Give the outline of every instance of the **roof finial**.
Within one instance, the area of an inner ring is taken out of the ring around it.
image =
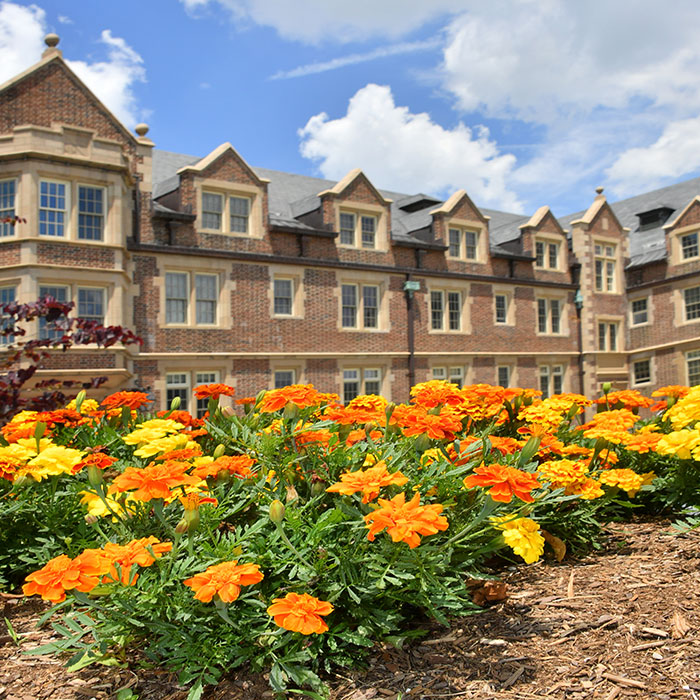
[[[138,123],[134,128],[135,133],[140,137],[145,137],[149,130],[149,125],[145,123]]]
[[[60,41],[60,37],[54,33],[49,33],[43,38],[47,48],[43,51],[42,57],[46,57],[52,55],[57,54],[61,57],[62,53],[57,47]]]
[[[597,195],[602,195],[603,191],[604,191],[604,187],[600,186],[597,186],[595,192],[596,190]]]

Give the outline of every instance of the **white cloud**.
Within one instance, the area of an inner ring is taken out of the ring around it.
[[[187,11],[194,14],[207,7],[219,6],[231,14],[234,21],[240,25],[250,22],[275,29],[281,37],[310,43],[363,41],[380,37],[394,39],[404,35],[435,18],[462,10],[470,4],[469,0],[355,0],[351,2],[341,2],[325,0],[296,0],[292,2],[281,2],[277,0],[181,0]]]
[[[327,61],[308,64],[290,70],[277,72],[270,79],[275,80],[301,77],[337,69],[386,57],[429,50],[437,48],[441,43],[439,39],[431,39],[426,41],[406,42],[386,46],[364,53],[352,54]]]
[[[1,2],[0,7],[0,84],[23,71],[40,58],[44,46],[43,39],[45,32],[45,12],[35,5],[22,6],[9,2]]]
[[[65,15],[59,15],[58,18],[59,23],[67,25],[74,24],[74,21],[69,17]]]
[[[469,10],[450,23],[442,68],[445,86],[456,96],[458,106],[465,111],[479,110],[489,116],[510,117],[547,124],[572,115],[584,115],[599,107],[619,109],[652,105],[686,113],[700,110],[700,45],[697,41],[695,29],[700,23],[700,4],[695,0],[675,0],[668,8],[654,0],[638,0],[633,4],[603,0],[572,2],[565,0],[496,0],[492,2],[471,2]]]
[[[329,179],[339,179],[358,165],[378,187],[410,193],[419,191],[444,194],[463,188],[481,205],[499,206],[512,211],[520,211],[522,207],[516,196],[505,184],[515,164],[515,156],[500,153],[484,127],[473,130],[462,124],[449,131],[432,121],[427,113],[412,114],[407,107],[396,106],[389,87],[370,84],[359,90],[350,100],[346,116],[331,120],[325,112],[313,116],[299,132],[302,141],[300,149],[303,156],[318,161],[321,172]]]
[[[631,148],[623,152],[606,171],[613,190],[620,197],[660,187],[671,179],[694,173],[700,169],[700,116],[668,123],[659,138],[649,146]]]
[[[89,63],[82,61],[66,61],[76,73],[107,107],[128,127],[133,127],[142,115],[139,109],[133,87],[136,82],[146,82],[145,71],[142,57],[121,38],[112,36],[111,30],[104,30],[101,35],[101,42],[108,48],[108,61]]]

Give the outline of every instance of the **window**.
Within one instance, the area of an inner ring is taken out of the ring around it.
[[[505,365],[497,367],[497,385],[505,388],[509,387],[511,370],[510,366]]]
[[[700,254],[698,243],[698,232],[694,232],[681,237],[681,251],[683,260],[697,258]]]
[[[66,183],[50,181],[40,181],[39,210],[39,234],[45,236],[64,237],[68,211],[67,192],[68,185]]]
[[[39,297],[53,297],[57,302],[66,303],[70,300],[68,299],[69,290],[68,286],[46,285],[39,285]],[[39,319],[39,338],[44,339],[57,340],[63,337],[64,331],[56,328],[54,323],[49,323],[44,317]]]
[[[216,325],[218,318],[217,310],[218,300],[218,275],[181,272],[166,272],[165,279],[165,321],[166,325],[181,324],[206,325]],[[194,309],[194,319],[191,318],[191,309]]]
[[[460,387],[462,387],[464,383],[465,372],[463,366],[437,366],[432,368],[432,380],[441,380],[456,384]]]
[[[16,189],[16,182],[13,178],[12,180],[4,180],[0,181],[0,219],[15,217]],[[0,237],[8,237],[14,235],[14,226],[9,223],[0,223]]]
[[[104,188],[95,187],[81,186],[78,187],[78,239],[85,240],[94,240],[99,241],[103,240],[104,224]]]
[[[341,328],[379,329],[379,315],[380,291],[378,285],[341,284]]]
[[[696,287],[692,288],[684,289],[684,296],[685,318],[686,321],[694,320],[700,318],[700,287]]]
[[[616,286],[615,272],[616,262],[616,246],[608,243],[594,243],[595,259],[595,291],[610,293],[615,292]]]
[[[478,232],[456,228],[449,228],[448,233],[448,253],[449,257],[471,260],[477,260],[478,254]]]
[[[16,297],[16,290],[14,286],[8,287],[0,287],[0,305],[8,304],[15,301]],[[0,335],[0,345],[9,345],[13,343],[15,339],[14,335]],[[0,327],[4,330],[10,327],[10,320],[7,316],[3,319],[0,315]]]
[[[631,301],[631,325],[635,326],[638,325],[642,325],[648,323],[648,298],[644,298]]]
[[[554,394],[561,394],[563,390],[564,373],[561,365],[543,365],[539,367],[539,387],[542,392],[542,399],[547,398]]]
[[[201,201],[201,225],[203,229],[222,232],[248,235],[250,231],[250,217],[252,206],[251,198],[242,196],[203,191]]]
[[[88,320],[104,324],[104,289],[98,288],[78,288],[77,309],[77,313],[78,317]]]
[[[687,353],[686,358],[688,381],[688,386],[692,387],[700,384],[700,350],[694,350]]]
[[[358,214],[347,212],[340,212],[340,234],[339,241],[341,245],[354,247],[358,247],[357,239],[359,234],[360,247],[367,249],[376,249],[377,217],[370,215]]]
[[[508,315],[508,297],[503,294],[496,294],[494,298],[495,300],[495,320],[496,324],[506,324]]]
[[[194,387],[206,384],[220,383],[220,376],[218,371],[212,371],[210,372],[197,372],[195,375],[195,380]],[[208,410],[209,398],[205,398],[203,399],[196,399],[196,418],[203,418]]]
[[[540,240],[535,240],[535,267],[542,269],[550,269],[555,270],[559,268],[559,243]]]
[[[616,352],[618,349],[618,333],[619,327],[617,322],[598,322],[598,351],[605,351]]]
[[[633,362],[633,383],[636,385],[643,384],[647,384],[651,382],[651,364],[649,359],[646,359]]]
[[[562,334],[561,322],[562,300],[558,299],[537,298],[537,324],[538,332],[542,334]]]
[[[275,370],[273,378],[274,384],[274,388],[278,389],[295,384],[296,382],[296,373],[294,369],[285,369],[281,370]]]
[[[432,290],[430,293],[430,306],[431,330],[450,331],[461,331],[462,327],[462,296],[461,292],[455,291]]]
[[[274,315],[285,316],[292,316],[293,314],[294,280],[285,278],[275,278],[273,281],[273,311]]]
[[[361,369],[347,369],[343,370],[343,399],[346,404],[356,397],[363,394],[381,394],[381,370],[376,368],[363,368]]]

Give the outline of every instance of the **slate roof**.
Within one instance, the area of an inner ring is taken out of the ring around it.
[[[666,254],[664,229],[661,227],[640,231],[637,214],[663,207],[673,209],[669,222],[700,192],[700,177],[613,203],[611,207],[623,226],[630,229],[630,268],[664,259]],[[300,230],[314,230],[295,219],[297,217],[315,210],[320,206],[319,192],[333,187],[336,183],[330,180],[261,168],[253,167],[254,172],[260,177],[270,181],[268,187],[270,221],[279,225]],[[431,216],[430,212],[442,204],[441,200],[421,194],[407,194],[384,190],[378,190],[384,198],[391,200],[392,240],[408,245],[435,244],[430,235]],[[479,209],[489,219],[489,235],[492,252],[506,257],[517,257],[521,255],[517,243],[521,233],[519,226],[527,222],[530,216],[489,209]],[[153,195],[155,199],[177,188],[178,182],[177,169],[199,162],[200,157],[153,149]],[[559,222],[564,229],[570,229],[570,222],[582,217],[584,212],[577,212],[560,218]],[[426,208],[411,212],[404,211],[400,206],[425,200]]]

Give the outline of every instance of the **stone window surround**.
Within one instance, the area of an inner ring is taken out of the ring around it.
[[[354,245],[342,244],[338,236],[336,245],[340,248],[350,250],[362,250],[370,252],[388,252],[390,248],[387,207],[376,204],[355,202],[337,199],[333,202],[334,212],[334,223],[336,231],[340,231],[340,213],[346,213],[355,215],[355,236]],[[362,237],[361,224],[362,216],[374,217],[376,221],[375,234],[375,244],[373,248],[366,248],[362,246]]]
[[[638,328],[647,326],[653,323],[653,312],[652,295],[650,294],[639,296],[628,296],[629,314],[629,328]],[[647,304],[646,308],[647,320],[642,323],[634,323],[634,318],[633,303],[642,300],[646,300]]]
[[[469,306],[471,299],[469,292],[470,288],[470,284],[456,284],[450,280],[427,280],[425,299],[427,307],[426,323],[428,334],[435,334],[462,335],[471,333],[471,315],[469,312]],[[450,330],[448,320],[448,310],[447,293],[456,292],[460,293],[461,310],[459,330]],[[439,329],[433,329],[432,325],[431,292],[443,292],[443,328]]]
[[[533,256],[536,256],[536,247],[537,243],[544,243],[545,246],[543,266],[538,266],[536,260],[532,263],[535,270],[561,272],[565,271],[563,258],[564,246],[562,247],[563,237],[559,235],[539,232],[533,237]],[[549,266],[549,245],[553,244],[557,246],[557,263],[556,267]]]
[[[669,251],[669,265],[682,265],[691,262],[696,262],[700,257],[699,255],[691,258],[683,258],[682,243],[682,238],[689,234],[698,233],[700,240],[700,225],[696,224],[687,225],[667,232]]]
[[[495,286],[492,288],[493,300],[494,324],[496,327],[511,326],[515,326],[515,287],[503,287]],[[496,321],[496,296],[506,296],[506,318],[505,322],[500,322]]]
[[[625,340],[624,317],[615,315],[602,315],[595,317],[595,347],[597,352],[612,352],[625,353]],[[601,350],[599,346],[599,324],[616,325],[616,350],[608,350],[610,340],[609,333],[609,328],[606,328],[606,350]]]
[[[230,371],[220,364],[208,364],[205,357],[199,355],[180,358],[171,358],[158,362],[158,373],[153,385],[153,389],[160,394],[160,407],[156,410],[168,410],[167,399],[167,374],[187,374],[189,378],[190,399],[189,404],[190,412],[196,412],[196,405],[193,391],[196,384],[195,380],[198,373],[218,373],[219,381],[233,387],[234,381]],[[220,401],[221,406],[232,404],[232,400],[228,397],[221,396]]]
[[[264,235],[263,208],[263,191],[261,187],[244,183],[237,183],[207,178],[195,177],[194,185],[196,193],[196,212],[195,229],[203,233],[224,235],[232,237],[251,239],[262,239]],[[204,193],[222,195],[222,225],[220,229],[214,229],[204,228],[202,224],[202,197]],[[248,219],[248,233],[230,231],[229,197],[237,197],[249,199],[250,203]]]
[[[646,354],[644,355],[636,356],[632,355],[629,359],[630,386],[634,387],[639,386],[648,386],[654,383],[655,379],[655,374],[654,357],[650,354]],[[649,366],[649,381],[636,382],[636,376],[635,365],[648,360]]]
[[[389,281],[388,277],[382,274],[358,271],[350,273],[345,270],[336,274],[336,286],[333,292],[337,299],[337,330],[346,333],[388,333],[391,329],[389,310],[390,303]],[[379,301],[378,316],[378,323],[376,328],[365,328],[360,321],[362,321],[362,286],[376,286],[378,290]],[[342,285],[355,285],[358,289],[357,305],[358,323],[357,327],[342,327]]]
[[[620,287],[620,252],[622,243],[619,239],[597,235],[591,240],[591,249],[593,264],[591,269],[592,279],[592,292],[595,294],[617,294]],[[614,260],[613,287],[610,291],[607,288],[607,271],[604,264],[602,279],[602,289],[598,290],[596,287],[596,260],[601,260],[605,262]],[[595,249],[598,244],[607,247],[613,246],[614,250],[613,256],[606,255],[604,250],[602,255],[597,255]]]
[[[444,222],[444,245],[448,246],[448,250],[445,253],[447,259],[475,264],[485,264],[489,261],[488,238],[488,232],[487,227],[482,221],[452,217],[445,217]],[[463,234],[460,238],[460,257],[454,257],[449,254],[449,229],[458,229],[463,232],[466,230],[477,234],[477,243],[476,258],[473,259],[464,257],[465,252],[464,239]]]
[[[364,369],[378,369],[380,374],[380,395],[391,402],[391,387],[394,379],[390,369],[390,365],[385,361],[369,357],[366,359],[351,359],[343,360],[338,362],[338,373],[337,377],[338,385],[338,389],[336,392],[340,397],[342,403],[344,399],[344,372],[347,370],[359,370],[360,391],[358,395],[364,394]]]
[[[534,314],[536,335],[540,337],[546,336],[555,337],[568,337],[570,334],[567,297],[561,294],[553,293],[549,291],[543,292],[537,291],[534,300]],[[542,333],[539,329],[538,300],[544,298],[547,302],[547,331]],[[550,300],[559,300],[559,325],[560,329],[558,333],[551,333],[551,309]]]
[[[268,272],[270,281],[268,286],[269,308],[270,318],[279,319],[303,319],[305,316],[305,309],[306,295],[304,281],[305,273],[305,269],[296,266],[274,265],[269,265]],[[288,315],[275,314],[274,307],[274,279],[287,279],[292,281],[293,290],[292,303],[292,313]]]

